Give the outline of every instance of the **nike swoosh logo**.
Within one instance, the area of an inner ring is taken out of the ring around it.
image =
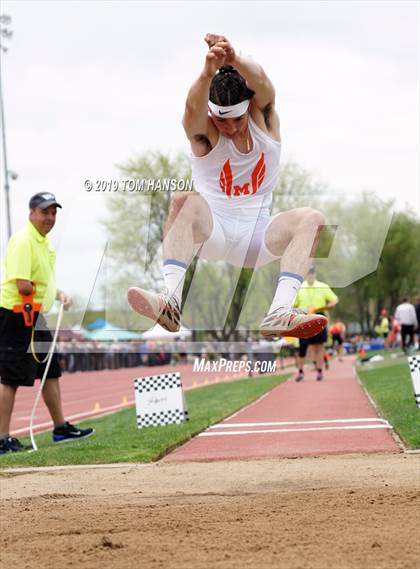
[[[219,110],[219,115],[224,115],[229,113],[231,111],[227,111],[223,112]]]

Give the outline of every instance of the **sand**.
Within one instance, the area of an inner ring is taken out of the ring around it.
[[[63,569],[73,567],[84,569],[176,569],[249,568],[272,569],[416,569],[420,567],[420,544],[418,538],[420,523],[420,455],[400,453],[271,460],[180,464],[114,465],[99,467],[62,467],[34,470],[7,471],[0,474],[1,496],[1,524],[0,541],[2,569]]]

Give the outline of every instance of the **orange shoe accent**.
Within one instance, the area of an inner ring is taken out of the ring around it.
[[[318,334],[327,326],[328,321],[324,316],[320,315],[319,319],[314,319],[310,322],[297,325],[296,328],[291,329],[284,333],[280,333],[281,336],[290,336],[305,339],[312,337]]]

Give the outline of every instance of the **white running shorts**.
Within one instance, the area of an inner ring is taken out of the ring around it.
[[[235,215],[212,208],[209,204],[213,222],[213,229],[209,238],[197,252],[200,258],[210,261],[224,261],[238,267],[258,268],[281,258],[272,254],[265,245],[264,236],[269,225],[275,216],[270,216],[268,208],[263,208],[255,215],[250,215],[250,211],[244,208],[235,208]]]

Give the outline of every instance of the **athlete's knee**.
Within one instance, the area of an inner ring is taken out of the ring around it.
[[[325,225],[326,219],[325,215],[320,211],[314,208],[310,207],[300,208],[300,215],[301,221],[306,225],[310,225],[315,227],[319,227]]]
[[[169,211],[168,220],[170,224],[174,221],[180,216],[185,224],[188,220],[194,223],[196,215],[196,207],[192,195],[189,196],[184,193],[175,193],[171,199]]]
[[[170,214],[174,215],[176,216],[183,208],[185,204],[188,199],[188,195],[184,193],[178,192],[180,193],[174,193],[171,198],[170,205]]]
[[[204,222],[208,223],[208,222],[211,217],[210,211],[208,206],[204,199],[199,194],[191,193],[189,195],[181,194],[177,196],[171,205],[170,212],[170,217],[173,219],[179,215],[183,222],[191,222],[195,224],[201,224]]]

